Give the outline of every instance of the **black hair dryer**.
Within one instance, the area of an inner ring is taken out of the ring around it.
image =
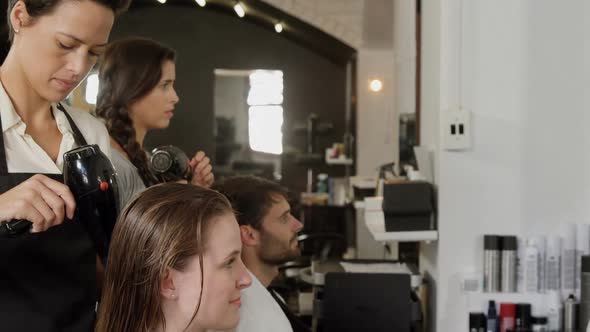
[[[103,264],[106,264],[111,237],[119,212],[119,200],[116,171],[110,161],[97,145],[86,145],[64,153],[64,166],[63,171],[65,184],[71,189],[76,201],[76,214],[77,220],[87,231]]]
[[[168,182],[184,180],[190,182],[193,174],[192,168],[190,164],[190,160],[184,152],[176,146],[170,145],[156,147],[152,151],[149,160],[149,167],[160,182]]]

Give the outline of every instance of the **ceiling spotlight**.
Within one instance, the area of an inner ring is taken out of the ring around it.
[[[166,3],[166,0],[157,0],[158,2],[162,4]]]
[[[205,7],[206,3],[206,0],[195,0],[197,4],[201,7]]]
[[[374,79],[370,81],[369,86],[370,90],[374,92],[378,92],[382,90],[383,86],[383,84],[381,80],[377,79]]]
[[[279,33],[281,33],[283,30],[283,25],[280,23],[276,23],[274,27],[276,32]]]
[[[245,16],[245,12],[244,8],[240,3],[236,3],[233,8],[234,8],[234,10],[239,17],[242,18]]]

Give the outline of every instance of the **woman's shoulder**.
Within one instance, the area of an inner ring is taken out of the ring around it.
[[[131,163],[123,153],[113,146],[111,146],[112,161],[115,165],[118,171],[120,169],[119,168],[128,170],[131,172],[137,172],[137,170],[135,166]]]
[[[125,206],[127,202],[129,202],[134,195],[145,189],[145,186],[135,166],[119,151],[115,148],[111,149],[112,156],[111,160],[117,172],[117,180],[119,188],[119,198],[121,207]]]

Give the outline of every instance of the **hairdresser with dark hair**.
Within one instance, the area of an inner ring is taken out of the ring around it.
[[[113,152],[112,160],[119,175],[120,191],[122,206],[136,193],[158,182],[148,167],[148,157],[144,149],[143,142],[148,131],[152,129],[164,129],[168,127],[179,98],[174,88],[175,78],[175,51],[150,39],[138,38],[129,38],[110,43],[102,58],[99,73],[100,88],[97,100],[96,115],[104,120],[110,135]],[[208,187],[213,183],[214,179],[209,158],[200,150],[190,162],[193,169],[192,184]]]
[[[85,77],[105,48],[116,15],[128,7],[130,0],[8,0],[7,21],[12,45],[6,58],[0,69],[0,119],[2,131],[0,138],[0,235],[0,290],[0,330],[13,332],[48,331],[93,331],[96,301],[96,253],[91,242],[79,222],[65,219],[74,219],[75,199],[62,179],[63,153],[83,144],[98,144],[105,154],[110,155],[108,135],[103,124],[88,113],[59,104]],[[32,224],[31,232],[17,237],[9,237],[15,219],[29,220]]]

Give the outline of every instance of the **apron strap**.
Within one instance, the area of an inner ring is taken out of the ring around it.
[[[4,142],[3,131],[0,137],[0,176],[9,174],[8,173],[8,169],[7,165],[5,149]],[[1,117],[0,115],[0,129],[2,128],[2,124]]]
[[[74,139],[77,145],[80,146],[88,145],[87,142],[77,126],[71,117],[65,109],[61,104],[62,103],[57,103],[57,108],[64,113],[66,117],[73,132]]]
[[[3,176],[8,174],[8,170],[6,156],[4,144],[4,141],[3,132],[0,136],[0,176]],[[0,118],[0,128],[2,127],[1,120]]]

